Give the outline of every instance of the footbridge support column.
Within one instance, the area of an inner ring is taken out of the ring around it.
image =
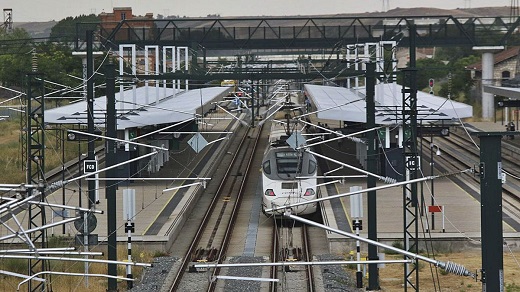
[[[482,80],[480,89],[482,98],[481,100],[482,106],[482,118],[485,120],[492,120],[494,115],[495,108],[494,103],[494,95],[490,93],[484,91],[484,86],[489,85],[493,85],[494,77],[494,53],[499,51],[504,50],[504,46],[475,46],[472,50],[478,51],[482,53]]]

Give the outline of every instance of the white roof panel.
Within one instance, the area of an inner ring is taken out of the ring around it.
[[[223,97],[233,88],[229,87],[213,87],[186,91],[181,93],[174,97],[174,89],[170,88],[142,87],[135,89],[116,93],[116,110],[118,115],[117,124],[118,130],[134,127],[141,127],[150,125],[174,123],[194,117],[195,113],[201,114],[207,104],[213,101]],[[86,124],[86,101],[81,101],[76,103],[48,110],[45,111],[45,122],[52,124]],[[99,127],[104,127],[104,120],[106,112],[106,96],[95,98],[94,105],[94,109],[95,123],[99,124]],[[156,97],[158,95],[159,103],[155,105]]]
[[[361,88],[357,91],[353,89],[346,88],[315,85],[305,85],[305,89],[308,95],[316,106],[318,111],[317,117],[321,119],[339,120],[353,122],[366,122],[366,115],[365,88]],[[429,120],[447,120],[472,117],[472,106],[419,91],[417,94],[417,99],[418,119]],[[376,115],[376,124],[395,124],[396,119],[401,119],[402,99],[402,86],[394,83],[388,84],[378,84],[375,89]]]
[[[491,93],[497,95],[516,99],[520,98],[520,88],[507,87],[495,86],[485,85],[484,88],[484,92]]]

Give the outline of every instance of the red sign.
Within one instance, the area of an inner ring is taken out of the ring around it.
[[[428,206],[428,212],[432,213],[441,212],[442,212],[443,206],[437,206],[433,205],[435,206]]]

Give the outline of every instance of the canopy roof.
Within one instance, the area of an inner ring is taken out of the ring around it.
[[[487,85],[485,86],[484,87],[484,92],[491,93],[497,95],[516,99],[520,98],[520,88],[511,87],[497,86],[493,86]]]
[[[185,91],[174,96],[174,89],[170,88],[145,87],[147,86],[116,93],[117,129],[122,130],[127,128],[142,127],[152,125],[174,123],[193,118],[195,114],[202,114],[208,111],[210,107],[208,104],[225,96],[233,88],[229,87],[214,87]],[[45,111],[45,122],[51,124],[87,124],[87,104],[85,100],[79,102]],[[94,121],[99,127],[103,128],[105,124],[106,106],[106,96],[102,96],[94,100]]]
[[[317,108],[317,118],[322,119],[337,120],[342,121],[366,123],[366,103],[365,99],[366,89],[361,87],[357,90],[340,87],[334,87],[308,84],[304,86],[307,94]],[[417,102],[418,120],[436,121],[439,120],[457,120],[460,118],[472,117],[472,106],[419,91],[417,94]],[[397,124],[402,118],[402,86],[394,83],[384,84],[377,84],[375,89],[376,117],[376,124]]]

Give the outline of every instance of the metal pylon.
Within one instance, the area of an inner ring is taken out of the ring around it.
[[[30,196],[34,194],[39,194],[38,200],[44,201],[44,148],[45,135],[44,128],[44,84],[41,73],[32,72],[27,75],[27,99],[25,123],[26,127],[23,132],[26,148],[26,182],[29,187],[26,195]],[[31,204],[28,210],[29,216],[28,229],[40,227],[46,224],[46,220],[44,207]],[[28,262],[28,271],[29,275],[33,275],[38,272],[50,270],[48,261],[37,259],[30,259]],[[47,242],[46,229],[30,233],[30,239],[36,248],[47,248]],[[28,281],[28,291],[52,291],[48,286],[46,290],[45,285],[50,285],[50,276],[46,276],[47,279],[46,284],[44,282],[32,281]]]
[[[403,70],[404,78],[402,113],[403,141],[403,156],[405,169],[404,180],[412,180],[417,178],[420,160],[418,155],[417,146],[417,90],[416,47],[415,39],[416,35],[416,28],[412,24],[409,31],[410,37],[410,63],[409,67]],[[418,254],[418,208],[417,183],[403,185],[403,211],[404,233],[404,250]],[[404,275],[405,279],[404,292],[409,288],[419,292],[419,273],[417,264],[405,264],[404,269]]]
[[[510,19],[512,22],[516,20],[516,18],[520,16],[519,4],[519,0],[511,0],[510,9]]]
[[[13,30],[13,18],[12,16],[13,12],[11,8],[5,8],[4,10],[3,8],[4,20],[2,25],[0,25],[0,29],[2,27],[4,28],[6,33],[11,33]]]

